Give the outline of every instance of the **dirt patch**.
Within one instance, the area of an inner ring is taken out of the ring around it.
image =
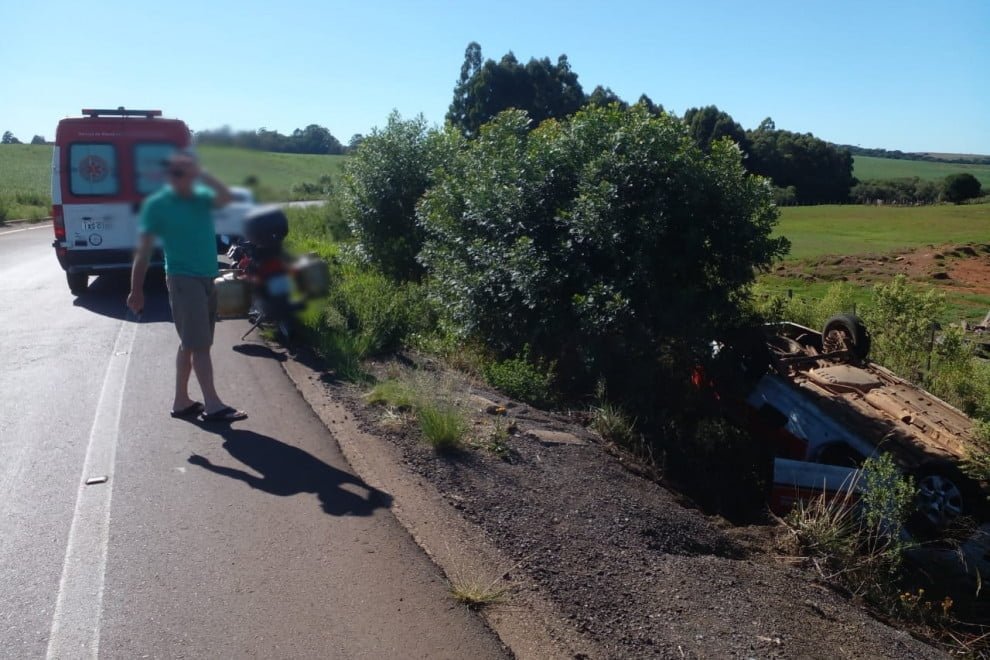
[[[787,262],[777,268],[776,274],[805,280],[846,281],[856,284],[871,284],[888,280],[900,273],[915,281],[927,281],[946,290],[986,295],[990,295],[990,245],[981,244],[954,245],[950,244],[894,252],[889,254],[875,254],[840,256],[828,256],[817,259]]]
[[[363,392],[351,386],[327,383],[327,397],[343,402],[363,431],[388,439],[407,468],[433,486],[451,509],[484,533],[483,537],[511,562],[506,580],[519,573],[538,588],[567,626],[597,645],[599,657],[941,657],[938,651],[880,622],[813,578],[812,572],[778,561],[777,527],[733,528],[684,505],[682,498],[626,469],[627,458],[610,450],[574,416],[548,414],[511,401],[464,378],[452,375],[447,382],[472,411],[472,446],[452,454],[439,454],[423,443],[411,418],[364,405]],[[508,414],[490,415],[474,396],[491,403]],[[396,374],[397,365],[377,365],[377,372]],[[541,430],[563,434],[578,441],[551,442],[565,436],[531,432]]]

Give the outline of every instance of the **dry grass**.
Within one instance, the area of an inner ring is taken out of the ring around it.
[[[509,585],[504,584],[501,576],[492,580],[480,575],[471,575],[466,577],[462,576],[456,578],[452,577],[450,581],[450,593],[456,601],[473,609],[477,609],[505,602],[511,589]]]

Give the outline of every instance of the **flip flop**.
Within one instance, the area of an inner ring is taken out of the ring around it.
[[[228,422],[242,420],[248,417],[247,413],[238,410],[229,406],[225,407],[212,413],[202,413],[199,419],[209,422],[215,421]]]
[[[170,413],[171,417],[176,418],[189,418],[197,415],[202,412],[204,407],[202,403],[198,402],[193,402],[192,404],[178,411],[174,410]]]

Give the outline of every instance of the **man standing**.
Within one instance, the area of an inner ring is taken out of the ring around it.
[[[245,413],[224,404],[216,393],[210,352],[213,340],[217,303],[213,280],[217,275],[216,243],[212,209],[231,202],[231,193],[223,183],[200,169],[195,157],[189,151],[177,151],[165,162],[168,184],[144,201],[140,218],[140,240],[132,270],[131,289],[126,305],[137,314],[144,308],[143,286],[155,237],[161,238],[165,259],[166,279],[173,319],[180,341],[176,357],[176,378],[172,417],[191,418],[199,414],[204,421],[235,421],[248,417]],[[188,394],[188,381],[194,370],[204,396],[204,403],[195,402]],[[197,178],[207,185],[197,185]]]

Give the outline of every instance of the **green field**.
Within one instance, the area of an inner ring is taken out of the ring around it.
[[[978,179],[985,188],[990,188],[990,165],[977,165],[905,160],[860,156],[855,156],[854,161],[854,176],[861,181],[876,179],[892,179],[918,177],[924,180],[943,180],[947,175],[965,172],[970,173]]]
[[[805,261],[806,265],[799,269],[809,274],[817,273],[813,260],[826,255],[840,256],[887,253],[900,249],[931,245],[975,243],[990,243],[990,204],[942,205],[916,207],[883,207],[860,205],[839,205],[808,207],[788,207],[783,209],[776,234],[788,237],[793,243],[788,261]],[[823,296],[832,282],[819,276],[812,280],[800,277],[784,277],[773,274],[766,274],[759,277],[760,290],[783,294],[789,292],[798,298],[817,299]],[[990,307],[990,296],[944,287],[949,305],[945,321],[954,321],[964,318],[980,320]],[[860,304],[870,299],[870,287],[866,285],[858,287],[855,298]]]
[[[204,166],[229,185],[242,185],[249,176],[257,178],[259,198],[266,201],[280,201],[305,197],[292,190],[294,185],[305,182],[316,183],[321,176],[328,175],[336,179],[340,173],[345,156],[331,156],[272,153],[230,148],[203,146],[199,150]],[[5,207],[8,219],[37,218],[47,216],[50,204],[50,175],[52,147],[44,145],[0,145],[0,206]]]
[[[793,207],[783,207],[776,234],[788,237],[792,244],[789,258],[800,259],[828,254],[847,255],[889,251],[901,248],[935,244],[978,242],[990,244],[990,204],[971,204],[967,205],[939,205],[912,207],[853,205],[832,205]]]

